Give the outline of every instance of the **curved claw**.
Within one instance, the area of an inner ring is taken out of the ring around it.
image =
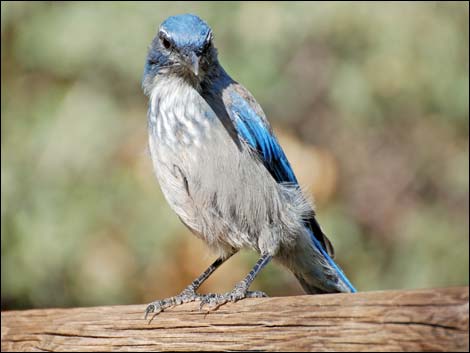
[[[212,305],[212,302],[219,296],[216,294],[207,294],[202,296],[201,301],[199,306],[199,310],[201,311],[205,305]]]
[[[158,301],[149,304],[146,309],[144,319],[145,321],[150,313],[154,313],[154,316],[163,311],[162,302],[163,301]]]
[[[145,312],[144,320],[146,320],[148,316],[148,314],[154,312],[155,310],[155,305],[151,304],[149,304],[146,309]]]

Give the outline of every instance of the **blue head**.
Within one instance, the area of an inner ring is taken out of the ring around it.
[[[142,84],[145,92],[149,93],[153,84],[158,77],[168,75],[177,75],[186,79],[192,82],[196,82],[201,80],[210,68],[211,64],[217,60],[217,55],[212,43],[212,32],[210,28],[203,20],[196,16],[191,14],[184,14],[167,18],[160,26],[158,34],[153,40],[149,49],[145,66]]]

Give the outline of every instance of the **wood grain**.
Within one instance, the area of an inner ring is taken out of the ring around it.
[[[63,309],[49,309],[1,312],[1,351],[186,351],[203,350],[212,351],[235,350],[304,351],[469,351],[469,287],[452,288],[400,291],[383,291],[346,294],[249,299],[233,304],[229,304],[209,313],[199,311],[197,303],[187,304],[167,311],[155,317],[152,322],[143,319],[144,305],[116,306]]]

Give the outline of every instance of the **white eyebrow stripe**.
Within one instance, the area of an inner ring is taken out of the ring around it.
[[[208,41],[212,40],[213,35],[212,34],[212,30],[209,30],[209,31],[204,41],[204,42],[208,42]]]
[[[169,37],[168,33],[162,28],[160,28],[159,31],[159,33],[163,33],[165,36]]]

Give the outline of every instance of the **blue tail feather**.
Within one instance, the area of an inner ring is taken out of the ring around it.
[[[327,260],[330,265],[335,269],[338,275],[341,279],[350,289],[352,293],[356,293],[357,291],[355,288],[348,279],[343,272],[330,256],[328,254],[322,246],[318,239],[314,236],[313,232],[309,229],[308,230],[315,246]]]

